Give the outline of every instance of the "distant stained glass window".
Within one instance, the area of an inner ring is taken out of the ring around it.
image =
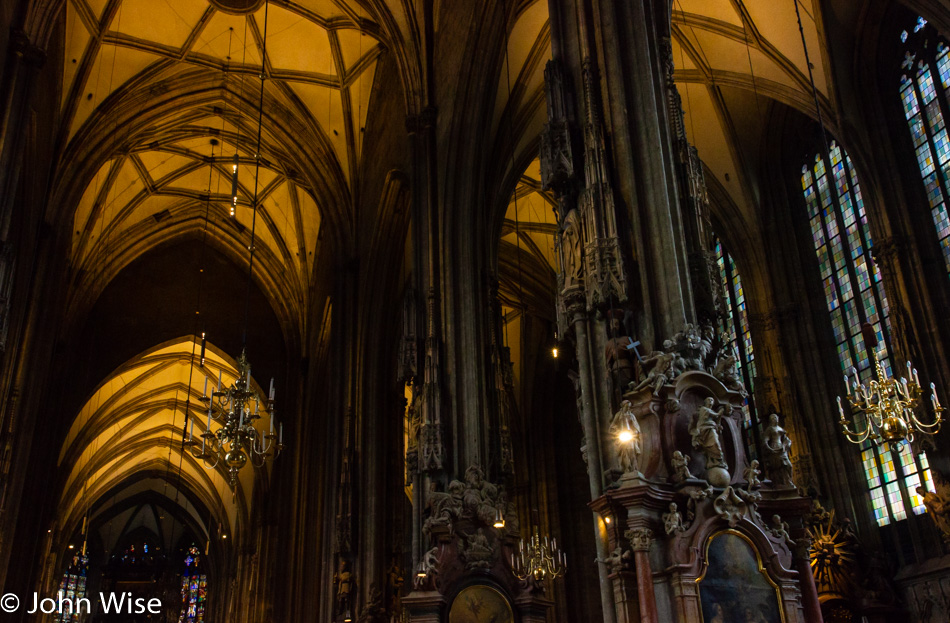
[[[184,559],[185,569],[182,575],[182,608],[178,623],[204,623],[207,593],[207,575],[203,572],[202,557],[197,547],[193,544],[189,549],[186,558]]]
[[[891,375],[889,310],[880,271],[872,256],[873,245],[860,186],[851,159],[833,142],[827,155],[816,155],[812,165],[803,166],[801,174],[802,187],[821,280],[842,371],[849,372],[855,367],[862,381],[869,381],[874,375],[873,360],[865,344],[861,329],[863,322],[873,326],[879,345],[878,352],[885,370]],[[866,441],[861,448],[861,459],[870,493],[872,513],[880,526],[906,519],[908,506],[916,515],[926,511],[916,491],[922,473],[926,484],[930,483],[929,467],[925,453],[915,456],[906,443],[898,452]]]
[[[725,304],[725,316],[723,320],[722,331],[736,358],[738,372],[748,393],[743,409],[743,419],[742,423],[743,435],[750,458],[755,458],[756,454],[753,439],[752,427],[758,425],[753,399],[754,381],[756,373],[754,355],[745,294],[741,279],[732,258],[724,248],[721,242],[717,239],[715,245],[716,254]]]
[[[950,195],[950,140],[945,120],[950,111],[950,47],[923,18],[918,18],[911,35],[907,30],[902,32],[901,40],[906,46],[900,67],[903,72],[899,81],[899,95],[911,136],[931,215],[946,266],[950,271],[950,222],[948,218],[947,199]]]

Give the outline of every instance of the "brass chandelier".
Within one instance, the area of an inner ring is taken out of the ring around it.
[[[274,387],[272,378],[267,400],[262,400],[251,384],[250,366],[243,351],[238,360],[238,377],[231,386],[223,389],[220,371],[217,388],[208,393],[208,379],[205,377],[205,389],[201,401],[208,405],[206,430],[201,435],[200,451],[193,434],[194,422],[192,418],[191,429],[187,442],[196,458],[203,460],[210,470],[222,463],[229,469],[229,485],[233,488],[237,485],[239,472],[250,460],[253,465],[260,467],[269,459],[277,457],[283,448],[283,429],[281,424],[275,432]],[[269,419],[269,433],[260,432],[253,424],[266,414]],[[216,431],[212,431],[212,421],[220,424]]]
[[[511,565],[514,576],[523,581],[527,580],[539,583],[549,577],[556,578],[565,574],[567,568],[566,554],[559,549],[555,539],[549,539],[546,535],[542,540],[538,528],[534,526],[533,535],[527,543],[522,539],[519,543],[519,552],[511,554]]]
[[[929,423],[921,421],[915,413],[921,402],[922,390],[916,369],[908,361],[907,372],[909,379],[888,377],[879,356],[872,329],[864,332],[867,346],[874,358],[875,378],[866,384],[860,382],[855,367],[851,371],[851,376],[846,374],[844,378],[847,391],[846,397],[855,420],[853,427],[847,420],[840,395],[837,399],[840,417],[839,422],[841,429],[850,442],[860,444],[867,440],[885,442],[894,448],[905,442],[913,442],[915,432],[932,435],[940,431],[943,409],[936,394],[934,383],[930,384],[930,398],[934,414],[934,421]],[[863,415],[863,429],[859,423]]]

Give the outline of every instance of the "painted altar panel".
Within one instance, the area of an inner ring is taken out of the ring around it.
[[[747,538],[732,529],[715,534],[707,543],[705,572],[698,581],[704,623],[784,623],[785,619],[779,605],[779,591],[766,574],[759,558]]]

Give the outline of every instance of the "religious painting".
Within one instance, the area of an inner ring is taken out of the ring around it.
[[[449,614],[449,623],[514,623],[513,613],[507,599],[499,591],[492,587],[484,585],[472,585],[461,590],[453,601]]]
[[[727,530],[713,535],[707,543],[705,569],[702,577],[698,580],[703,619],[704,623],[784,623],[784,616],[780,608],[779,591],[768,577],[757,554],[746,537],[733,530]]]

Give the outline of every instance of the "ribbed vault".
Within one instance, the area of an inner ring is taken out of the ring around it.
[[[204,507],[212,514],[211,519],[229,534],[238,534],[246,526],[251,502],[266,486],[269,468],[245,467],[233,493],[228,486],[224,468],[208,469],[181,445],[187,407],[196,440],[205,430],[206,423],[200,399],[206,382],[214,388],[221,373],[223,385],[231,384],[237,376],[235,361],[208,343],[204,365],[198,365],[198,346],[192,338],[186,337],[157,346],[123,364],[98,386],[72,421],[57,460],[63,477],[59,498],[59,517],[68,534],[80,523],[90,504],[108,492],[113,496],[128,495],[151,488],[151,480],[163,480],[162,488],[202,526],[209,518],[199,516],[195,508]],[[264,430],[270,423],[263,419],[255,423]]]
[[[795,0],[779,0],[772,2],[752,2],[748,0],[674,0],[672,18],[674,76],[682,95],[689,138],[698,149],[701,157],[734,202],[751,215],[751,207],[757,203],[754,187],[745,177],[748,155],[742,154],[741,135],[749,146],[754,144],[764,122],[770,100],[783,103],[814,117],[815,107],[795,12]],[[826,66],[827,51],[824,45],[822,25],[813,18],[818,12],[817,1],[801,0],[802,20],[815,79],[826,123],[834,124],[835,117]]]

